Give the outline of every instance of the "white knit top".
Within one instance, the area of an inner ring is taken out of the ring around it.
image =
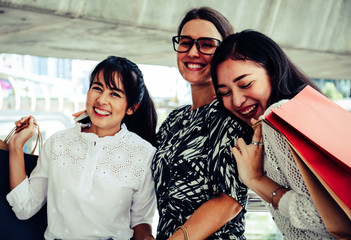
[[[287,143],[282,135],[278,133],[272,128],[266,124],[263,123],[262,130],[264,141],[264,174],[271,179],[281,185],[289,187],[291,190],[285,193],[280,200],[277,211],[272,208],[273,207],[267,206],[272,215],[274,221],[286,239],[299,240],[314,239],[336,239],[328,233],[320,217],[304,183],[304,182]],[[265,115],[271,112],[271,108],[278,108],[289,100],[284,100],[274,104],[268,109],[266,110]]]

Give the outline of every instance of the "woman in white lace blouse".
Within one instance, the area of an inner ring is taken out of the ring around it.
[[[75,127],[55,133],[45,143],[40,152],[37,165],[28,179],[24,169],[23,145],[33,134],[35,130],[34,118],[32,116],[23,118],[15,123],[19,127],[29,118],[30,126],[12,136],[9,143],[10,153],[10,184],[11,192],[7,195],[7,199],[19,219],[27,219],[33,216],[47,201],[48,226],[45,232],[45,239],[152,239],[151,226],[156,206],[156,201],[150,165],[156,149],[152,145],[155,139],[156,115],[153,103],[144,84],[142,74],[136,64],[124,58],[111,56],[98,64],[91,74],[89,89],[86,102],[86,112],[88,116],[88,124],[84,125],[77,123]]]
[[[230,36],[219,46],[212,60],[212,77],[217,94],[224,107],[250,125],[254,123],[260,116],[268,114],[271,108],[277,108],[293,97],[307,85],[315,86],[288,58],[282,50],[274,41],[263,34],[249,29]],[[286,239],[334,239],[331,235],[327,232],[305,185],[287,144],[283,137],[269,127],[263,125],[262,129],[257,127],[251,144],[247,145],[241,138],[232,150],[236,160],[240,177],[245,184],[265,200],[276,224]]]

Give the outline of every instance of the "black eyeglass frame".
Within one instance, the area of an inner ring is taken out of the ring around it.
[[[217,42],[217,46],[216,48],[221,44],[221,40],[214,38],[207,37],[203,37],[196,39],[192,39],[191,37],[187,36],[173,36],[172,39],[173,47],[176,52],[182,53],[189,52],[193,45],[195,43],[197,50],[201,53],[205,55],[212,55],[215,53],[205,53],[200,50],[200,47],[198,43],[199,40],[213,40]],[[176,47],[175,43],[179,44],[180,38],[186,38],[192,40],[192,43],[188,50],[184,51],[179,51]]]

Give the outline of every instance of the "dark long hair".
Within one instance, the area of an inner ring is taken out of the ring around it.
[[[90,78],[90,83],[89,88],[91,87],[96,75],[97,77],[102,70],[105,83],[108,88],[117,88],[114,78],[116,73],[119,79],[120,78],[125,90],[127,101],[127,108],[130,108],[139,103],[140,104],[137,110],[131,115],[126,114],[122,122],[126,124],[127,128],[152,144],[155,145],[155,133],[157,121],[157,116],[153,101],[152,100],[144,83],[143,75],[137,65],[128,59],[114,56],[110,56],[98,64],[92,72]]]
[[[272,92],[268,102],[268,106],[283,99],[290,99],[302,90],[306,85],[310,85],[314,88],[319,91],[316,85],[300,70],[291,61],[277,43],[267,36],[259,32],[251,30],[244,30],[244,31],[228,36],[217,49],[212,60],[211,71],[212,79],[219,101],[222,102],[218,89],[217,69],[218,65],[228,59],[237,60],[249,60],[256,63],[265,69],[270,79],[272,88]]]
[[[180,34],[185,24],[190,21],[196,19],[200,19],[209,21],[213,23],[222,37],[222,39],[224,39],[229,35],[234,33],[234,30],[232,26],[226,17],[225,17],[219,12],[211,8],[207,7],[203,7],[199,8],[194,8],[190,10],[186,13],[179,26],[177,34],[180,36]]]

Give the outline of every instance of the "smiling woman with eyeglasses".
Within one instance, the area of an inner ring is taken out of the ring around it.
[[[178,29],[177,35],[172,38],[174,49],[177,53],[177,63],[179,71],[183,77],[191,85],[192,104],[175,109],[162,124],[157,134],[157,150],[152,165],[153,176],[155,180],[159,214],[159,221],[157,235],[158,240],[195,239],[244,239],[244,206],[247,200],[247,189],[240,181],[236,170],[235,161],[231,153],[231,149],[235,144],[237,139],[241,137],[251,140],[251,129],[232,117],[219,106],[211,79],[210,68],[213,55],[219,45],[224,38],[233,32],[233,28],[224,16],[211,8],[191,9],[185,16]]]

